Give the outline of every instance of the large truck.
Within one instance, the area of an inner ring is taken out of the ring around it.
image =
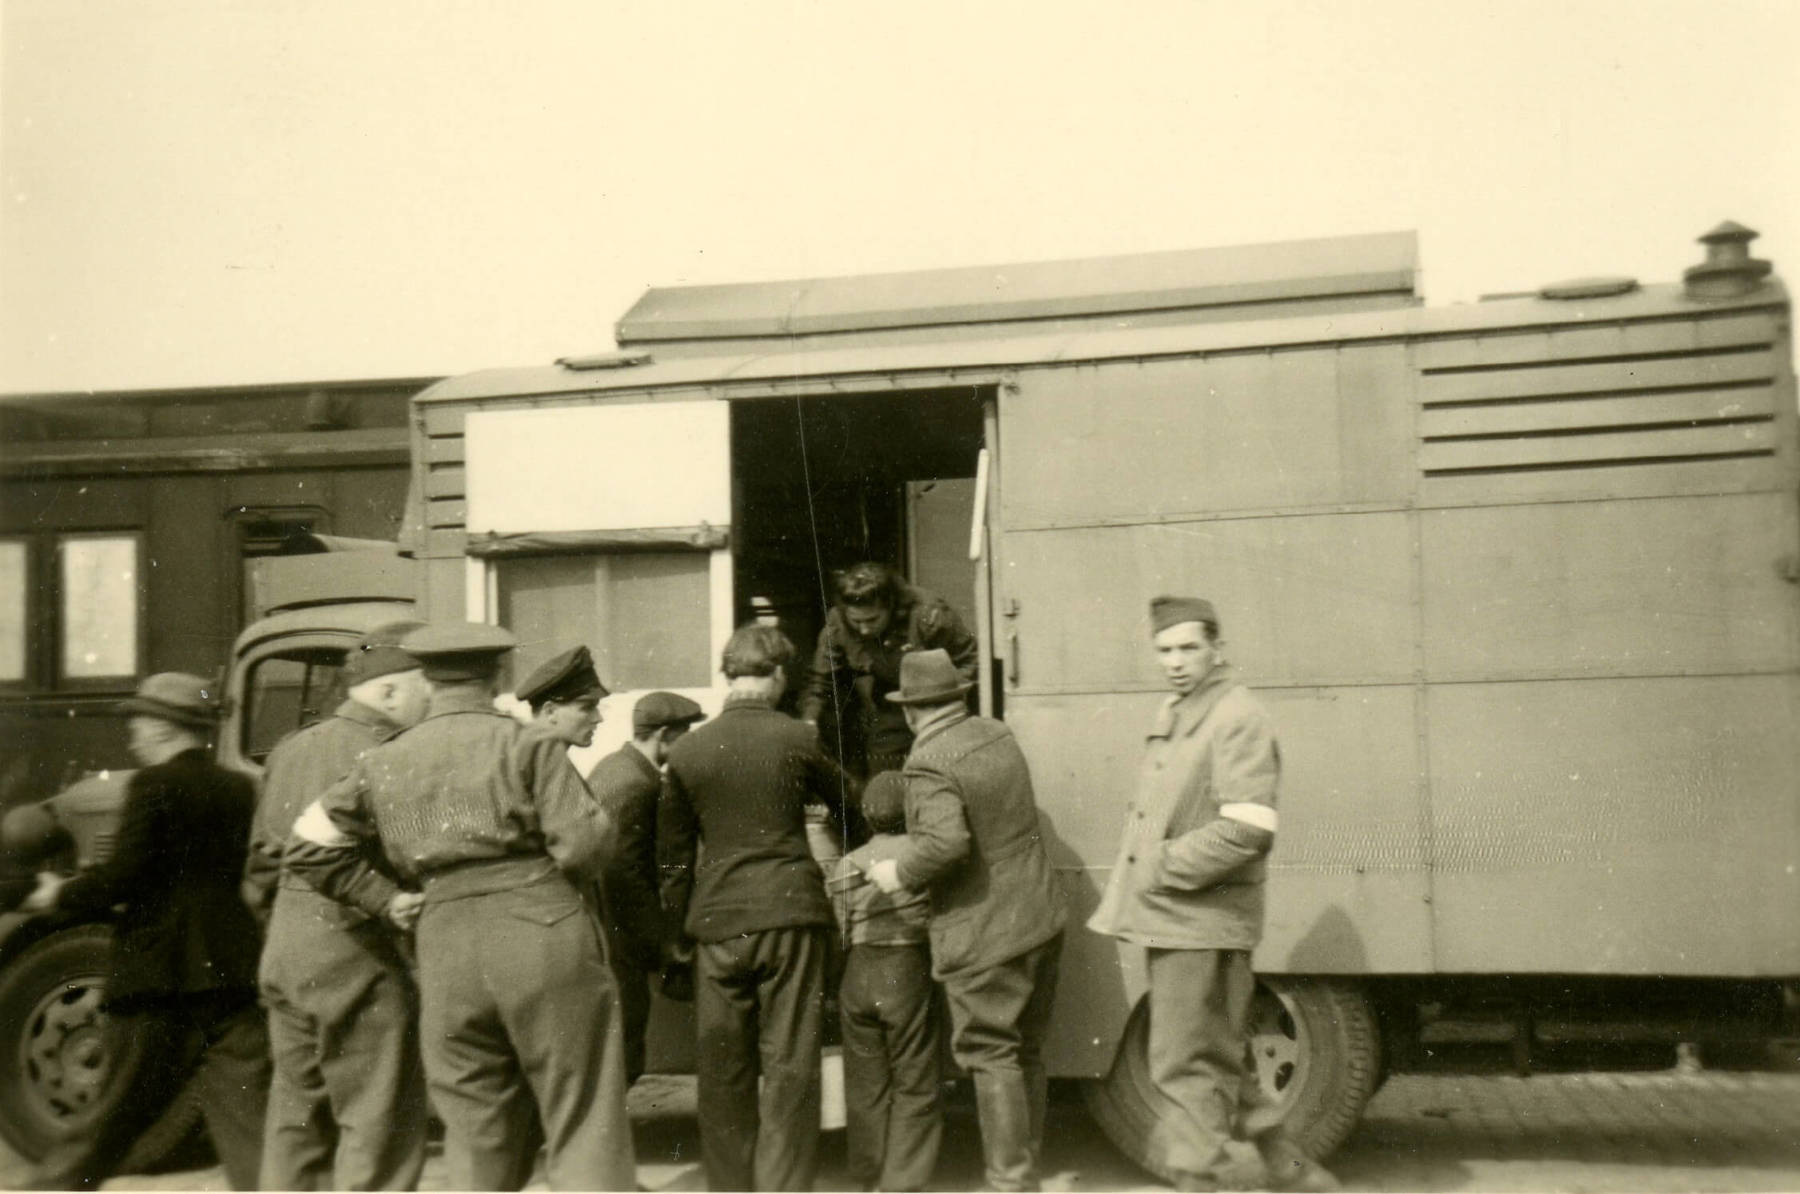
[[[1097,1121],[1124,1151],[1157,1173],[1141,951],[1084,929],[1111,864],[1145,731],[1164,693],[1148,645],[1147,599],[1161,592],[1199,592],[1220,608],[1230,655],[1272,710],[1285,765],[1255,1014],[1258,1076],[1316,1155],[1342,1142],[1385,1073],[1414,1066],[1439,1032],[1474,1023],[1508,1044],[1522,1068],[1545,1045],[1580,1038],[1706,1040],[1791,1034],[1800,984],[1800,460],[1788,295],[1736,224],[1706,234],[1706,258],[1671,285],[1589,277],[1465,306],[1422,307],[1412,235],[1380,235],[1091,261],[650,291],[617,324],[617,351],[442,380],[414,398],[409,511],[403,531],[421,616],[496,621],[518,634],[517,675],[574,641],[591,645],[618,710],[652,687],[716,698],[718,650],[736,623],[773,618],[805,649],[822,621],[831,569],[867,558],[889,560],[963,609],[981,642],[980,710],[1011,725],[1032,764],[1050,850],[1073,909],[1047,1057],[1053,1074],[1082,1080]]]

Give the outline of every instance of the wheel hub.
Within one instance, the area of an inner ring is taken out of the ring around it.
[[[107,1019],[100,1007],[104,981],[97,975],[69,979],[40,999],[28,1016],[20,1042],[20,1071],[25,1077],[23,1088],[28,1108],[34,1115],[62,1130],[69,1130],[94,1106],[104,1088],[112,1066],[112,1050],[106,1029]]]
[[[1259,986],[1251,1010],[1251,1048],[1259,1081],[1267,1098],[1284,1112],[1303,1086],[1309,1064],[1309,1046],[1301,1020],[1285,997]]]

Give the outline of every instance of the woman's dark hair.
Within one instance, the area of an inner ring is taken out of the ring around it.
[[[771,677],[778,668],[789,668],[797,654],[794,645],[778,628],[759,624],[748,624],[735,630],[723,650],[721,668],[727,679],[743,676]]]
[[[882,604],[891,609],[898,608],[902,601],[905,585],[897,571],[887,565],[872,561],[865,561],[853,565],[835,574],[833,580],[837,601],[846,605]]]

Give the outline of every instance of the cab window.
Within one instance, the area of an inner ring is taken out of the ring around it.
[[[253,664],[246,681],[242,725],[242,749],[245,756],[261,765],[275,745],[288,735],[329,715],[343,698],[342,666],[344,651],[332,648],[312,648],[288,651],[260,659]]]

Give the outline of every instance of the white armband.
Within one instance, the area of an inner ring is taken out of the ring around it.
[[[1222,805],[1220,809],[1221,816],[1273,834],[1278,829],[1278,811],[1273,807],[1258,803],[1245,802]]]
[[[313,801],[302,813],[293,826],[294,835],[314,845],[332,848],[343,848],[355,844],[355,839],[340,829],[332,820],[319,801]]]

